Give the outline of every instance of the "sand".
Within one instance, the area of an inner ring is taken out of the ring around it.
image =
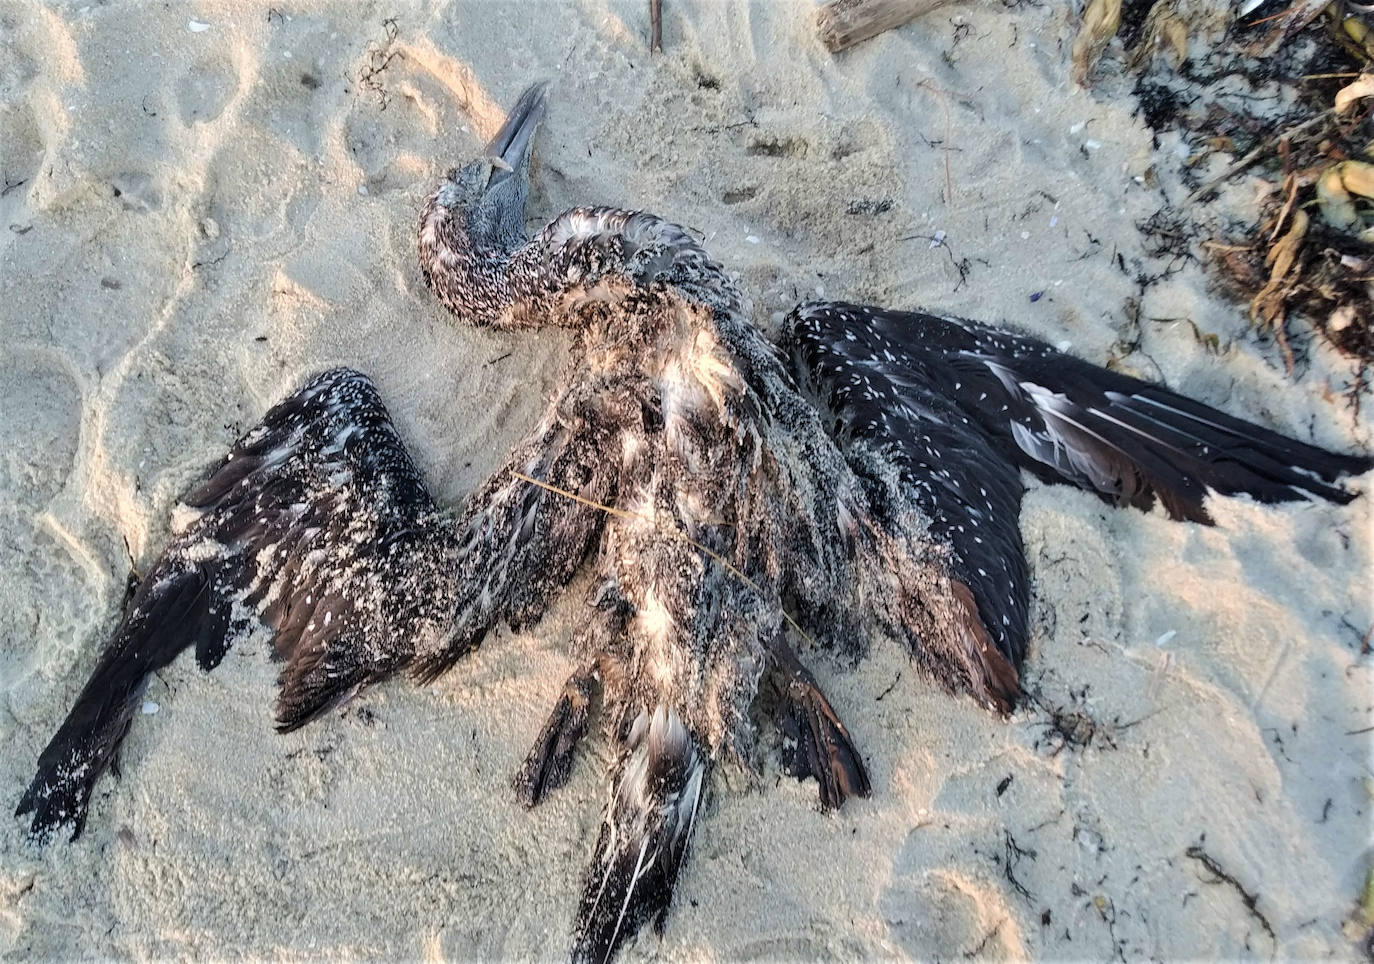
[[[147,566],[166,539],[173,502],[273,402],[320,368],[347,363],[373,375],[438,497],[457,504],[533,424],[559,367],[562,339],[459,329],[423,287],[412,251],[417,206],[444,169],[470,157],[526,82],[554,81],[533,177],[532,218],[590,202],[644,207],[695,228],[747,286],[760,324],[814,293],[1005,320],[1294,435],[1348,451],[1371,436],[1340,399],[1350,366],[1319,344],[1295,377],[1194,263],[1141,288],[1170,263],[1149,254],[1136,224],[1182,194],[1175,176],[1183,148],[1142,128],[1108,54],[1107,80],[1090,94],[1068,81],[1072,20],[1059,4],[955,6],[833,58],[814,39],[808,2],[665,3],[665,54],[647,53],[647,3],[188,3],[0,5],[0,805],[12,807],[118,617],[131,565]],[[1110,508],[1079,492],[1031,485],[1022,522],[1035,575],[1034,636],[1025,680],[1039,698],[1004,722],[920,679],[891,640],[858,667],[812,661],[870,765],[875,794],[828,816],[769,757],[761,781],[722,766],[664,937],[646,931],[624,954],[634,958],[1350,956],[1344,929],[1370,862],[1370,697],[1371,502],[1268,507],[1217,499],[1215,529]],[[433,687],[387,683],[292,737],[272,732],[273,669],[261,634],[241,642],[212,675],[183,659],[156,677],[123,752],[123,779],[100,782],[83,839],[37,851],[16,819],[0,835],[0,953],[16,959],[241,957],[552,958],[565,954],[581,871],[594,843],[609,756],[599,737],[578,759],[570,784],[532,814],[516,806],[507,784],[566,675],[575,597],[526,633],[502,631]],[[1215,206],[1253,215],[1255,182],[1239,177]]]

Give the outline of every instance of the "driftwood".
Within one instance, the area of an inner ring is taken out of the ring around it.
[[[946,5],[953,0],[832,0],[817,11],[817,27],[821,40],[833,54],[886,31],[900,26],[921,15]]]

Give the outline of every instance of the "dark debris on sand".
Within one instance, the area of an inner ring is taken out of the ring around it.
[[[1172,229],[1153,239],[1169,249],[1158,255],[1200,252],[1222,288],[1247,307],[1255,327],[1278,342],[1290,372],[1305,353],[1300,343],[1316,334],[1353,359],[1355,370],[1347,400],[1358,413],[1361,396],[1370,389],[1369,369],[1374,360],[1374,200],[1351,190],[1353,224],[1333,225],[1318,200],[1318,182],[1340,163],[1374,161],[1374,96],[1337,113],[1332,107],[1337,93],[1374,65],[1374,16],[1337,1],[1303,23],[1295,6],[1273,1],[1219,31],[1216,24],[1182,23],[1169,0],[1124,0],[1118,34],[1135,74],[1133,86],[1140,118],[1157,134],[1176,131],[1190,150],[1181,173],[1189,196],[1172,198],[1161,214]],[[1224,223],[1205,207],[1222,183],[1240,174],[1259,175],[1273,185],[1253,223]]]

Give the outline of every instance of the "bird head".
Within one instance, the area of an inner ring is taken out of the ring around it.
[[[418,253],[425,282],[456,317],[473,325],[510,325],[511,287],[507,274],[509,257],[525,243],[524,210],[528,189],[531,140],[545,110],[545,83],[526,88],[481,157],[450,173],[424,206],[419,223]]]
[[[533,135],[544,114],[546,83],[537,83],[524,91],[482,156],[449,173],[436,196],[436,204],[445,209],[455,228],[464,233],[475,248],[496,253],[507,253],[525,241],[524,209],[528,191],[530,149]]]

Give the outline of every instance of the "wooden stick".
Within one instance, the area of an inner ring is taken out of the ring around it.
[[[662,0],[649,0],[651,34],[650,53],[662,53],[662,47]]]
[[[900,26],[919,16],[952,2],[952,0],[832,0],[817,11],[817,27],[821,40],[833,54],[886,31]]]

